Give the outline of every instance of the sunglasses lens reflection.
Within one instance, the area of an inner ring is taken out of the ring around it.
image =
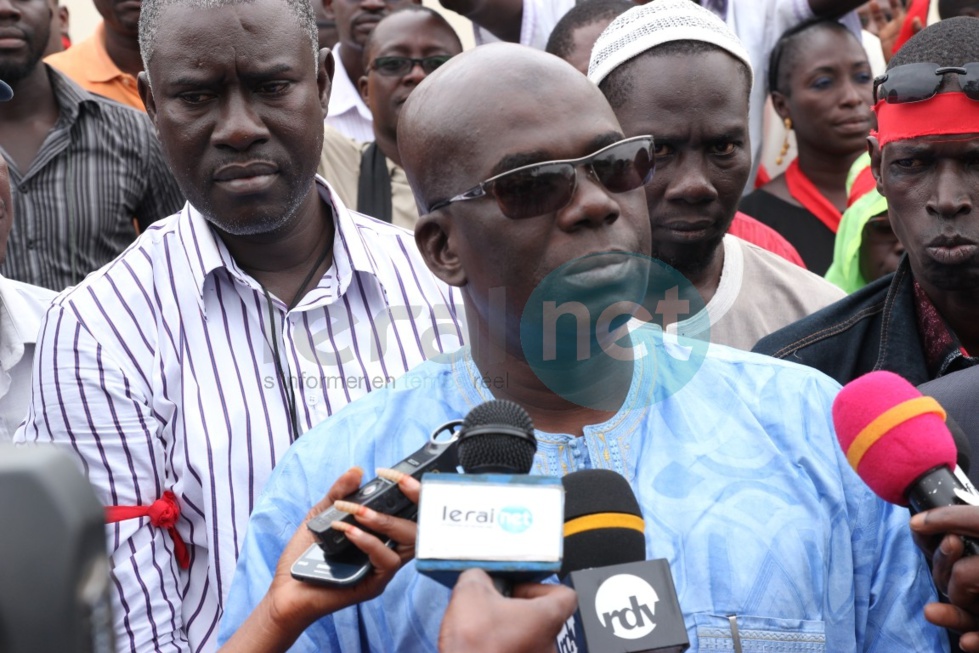
[[[932,63],[914,63],[896,67],[888,72],[885,79],[876,84],[875,101],[883,100],[891,104],[913,103],[928,100],[938,94],[947,75],[935,74],[940,67]],[[967,73],[957,75],[961,89],[971,100],[979,100],[979,63],[969,63],[962,67]]]
[[[521,219],[538,216],[559,210],[570,202],[575,186],[575,169],[569,164],[549,164],[536,168],[525,170],[513,175],[503,177],[496,181],[493,187],[493,192],[504,215],[512,219]]]
[[[568,161],[542,164],[517,171],[496,180],[491,191],[496,198],[504,214],[511,219],[523,219],[558,211],[571,201],[576,185],[576,167]],[[590,168],[599,182],[610,192],[621,193],[639,188],[649,180],[654,168],[650,141],[646,139],[617,143],[581,163]]]
[[[634,143],[621,146],[624,151],[618,151],[614,148],[610,150],[603,156],[596,159],[592,164],[592,168],[600,181],[610,192],[619,193],[634,189],[645,184],[653,170],[653,162],[648,148]]]

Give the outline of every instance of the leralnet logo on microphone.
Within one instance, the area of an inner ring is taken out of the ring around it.
[[[442,512],[442,521],[450,525],[469,527],[490,527],[495,524],[508,533],[517,534],[522,533],[533,525],[533,512],[524,506],[509,506],[499,509],[475,510],[454,509],[444,505]]]

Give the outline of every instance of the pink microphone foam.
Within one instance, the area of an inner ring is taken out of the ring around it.
[[[957,453],[953,438],[944,422],[944,412],[932,398],[924,398],[916,388],[899,375],[883,370],[864,375],[845,385],[833,402],[832,414],[840,446],[857,473],[878,496],[891,503],[907,506],[907,489],[926,472],[943,465],[955,469]]]

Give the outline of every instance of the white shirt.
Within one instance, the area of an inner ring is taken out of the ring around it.
[[[292,310],[273,296],[274,324],[270,324],[269,304],[260,284],[240,268],[202,215],[191,206],[149,228],[123,255],[59,297],[45,317],[39,342],[30,413],[14,440],[59,443],[75,452],[104,505],[149,505],[169,489],[177,496],[182,513],[176,527],[192,555],[189,570],[179,569],[171,536],[144,517],[106,526],[111,557],[117,651],[210,651],[215,648],[218,623],[250,513],[274,466],[293,441],[286,383],[296,390],[295,405],[301,432],[309,429],[350,402],[440,352],[459,348],[464,328],[459,292],[436,281],[425,267],[410,232],[347,210],[320,178],[321,198],[334,206],[337,227],[331,268]],[[282,376],[274,360],[278,349]]]
[[[357,86],[356,81],[350,79],[339,55],[341,46],[337,44],[333,50],[335,68],[327,114],[325,122],[332,127],[350,138],[364,142],[375,141],[372,126],[372,113],[363,100]]]
[[[42,317],[56,295],[52,290],[19,282],[0,276],[0,442],[10,442],[15,431],[27,413],[31,389],[31,379],[35,345]]]
[[[551,32],[559,20],[576,4],[576,0],[524,0],[519,43],[544,51]],[[500,41],[491,32],[473,23],[475,41],[477,45]]]

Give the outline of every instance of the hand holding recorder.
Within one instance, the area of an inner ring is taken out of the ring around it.
[[[335,611],[372,599],[381,594],[389,581],[404,564],[414,556],[416,524],[412,521],[380,513],[367,508],[351,506],[356,526],[343,521],[340,527],[351,544],[366,555],[370,565],[365,574],[352,585],[325,587],[299,581],[292,574],[292,566],[317,540],[305,523],[299,527],[281,555],[269,590],[255,610],[222,649],[220,653],[237,653],[286,651],[305,629],[316,620]],[[341,499],[358,490],[364,473],[358,468],[352,468],[343,474],[333,485],[324,499],[309,511],[306,522],[323,513]],[[408,499],[417,503],[420,489],[420,483],[408,474],[387,475]],[[368,530],[390,540],[394,548],[372,534]]]

